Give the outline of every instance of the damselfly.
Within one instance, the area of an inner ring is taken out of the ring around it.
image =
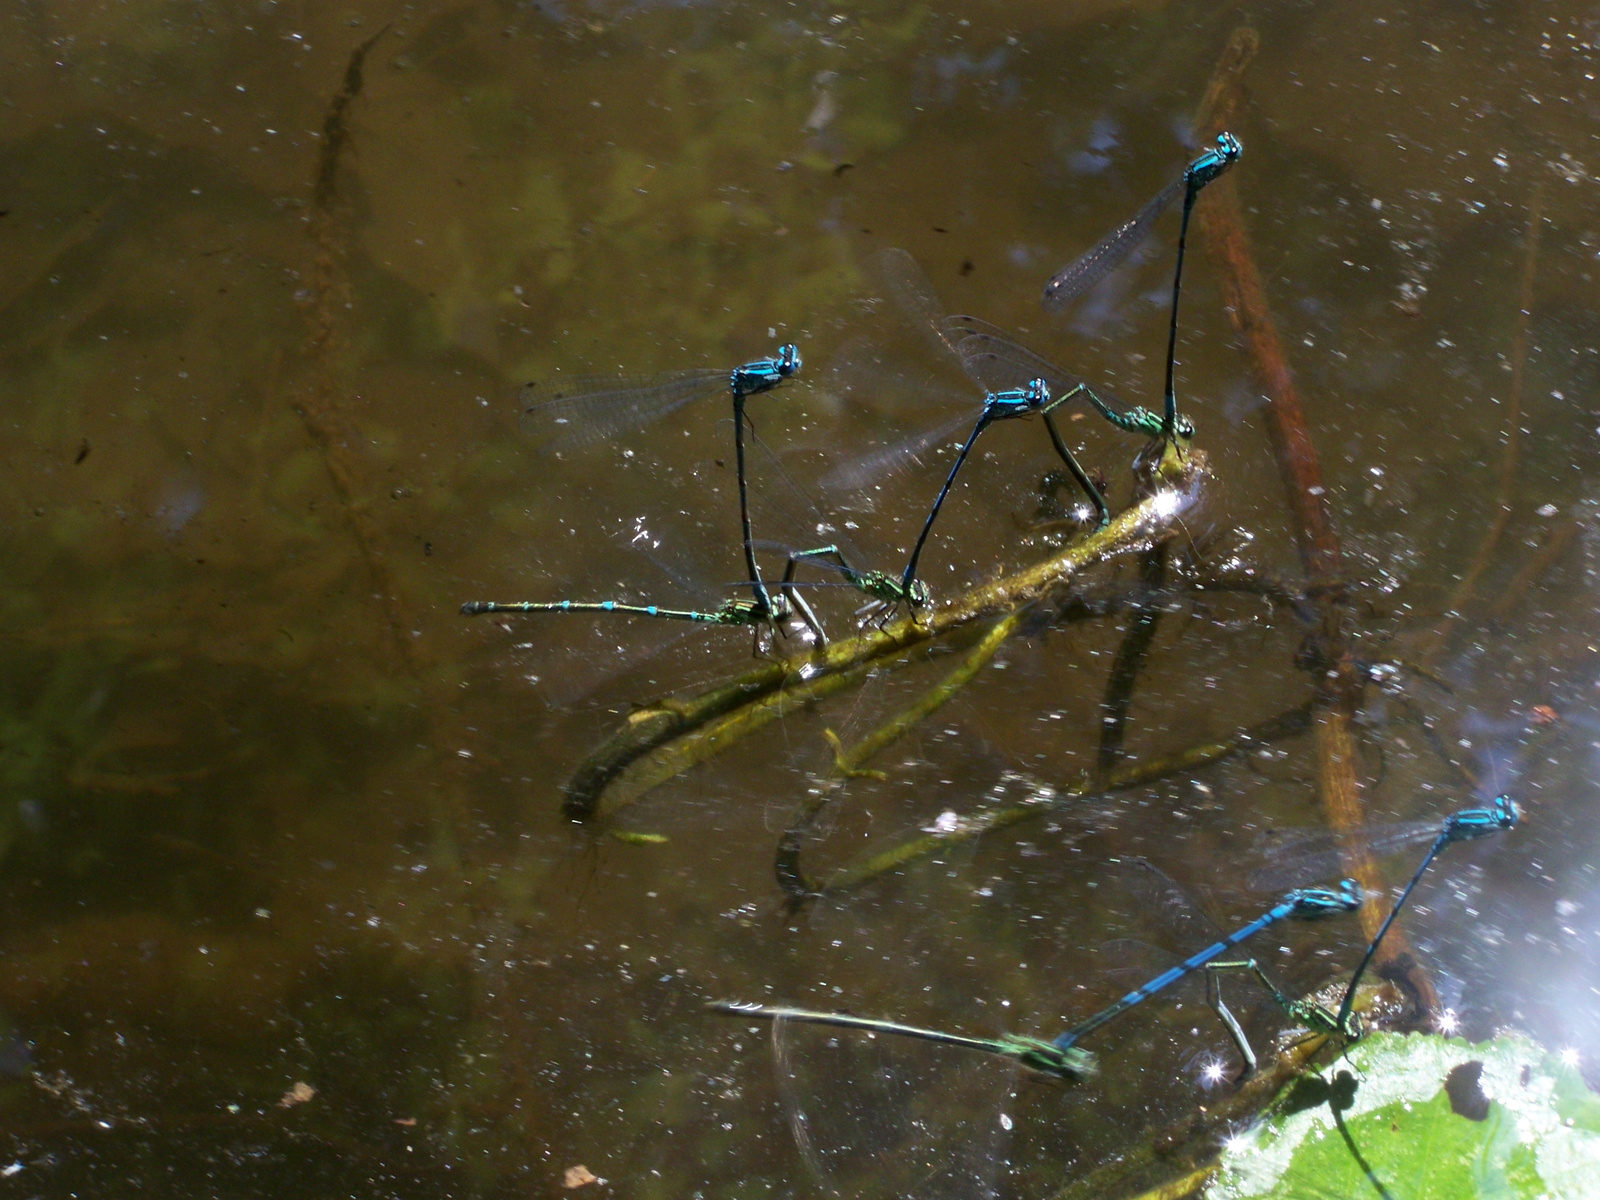
[[[878,603],[893,606],[911,599],[917,604],[926,603],[926,591],[919,582],[904,590],[893,576],[857,567],[846,555],[847,550],[859,563],[860,557],[781,464],[771,449],[750,429],[750,443],[760,466],[761,487],[755,490],[749,505],[766,523],[797,539],[818,536],[835,537],[829,545],[797,549],[788,543],[751,540],[746,548],[753,563],[755,549],[775,550],[785,555],[786,561],[781,583],[770,589],[756,570],[739,586],[761,585],[767,603],[727,599],[715,608],[689,608],[617,601],[471,601],[460,606],[463,615],[557,613],[604,613],[725,626],[751,626],[782,630],[785,621],[793,619],[808,628],[816,645],[827,646],[827,638],[821,622],[798,589],[828,585],[794,578],[800,563],[817,562],[843,576],[841,586],[854,588]]]
[[[1363,1026],[1353,1009],[1360,981],[1388,931],[1423,875],[1440,852],[1453,843],[1474,839],[1514,828],[1521,815],[1510,796],[1496,797],[1489,808],[1463,809],[1430,826],[1435,839],[1395,902],[1352,975],[1336,1013],[1316,1003],[1289,999],[1266,976],[1254,959],[1241,962],[1210,964],[1211,971],[1237,970],[1253,973],[1285,1010],[1315,1032],[1338,1035],[1352,1041],[1362,1037]]]
[[[1182,176],[1162,189],[1137,214],[1047,281],[1041,300],[1048,311],[1060,311],[1117,266],[1147,237],[1157,218],[1181,194],[1183,198],[1171,307],[1162,422],[1162,435],[1168,440],[1193,437],[1192,425],[1179,425],[1174,390],[1174,372],[1179,298],[1187,228],[1194,201],[1202,189],[1232,166],[1243,150],[1231,133],[1222,132],[1214,144],[1187,166]]]
[[[1503,795],[1496,798],[1489,808],[1460,810],[1446,818],[1434,842],[1400,894],[1353,974],[1337,1015],[1336,1027],[1342,1031],[1350,1017],[1357,986],[1387,932],[1423,875],[1434,859],[1446,846],[1514,828],[1520,815],[1514,802],[1509,796]]]
[[[925,542],[956,477],[980,434],[995,421],[1040,414],[1056,451],[1095,509],[1100,526],[1110,518],[1102,495],[1065,444],[1052,413],[1079,394],[1093,395],[1087,384],[1056,369],[1057,390],[1043,377],[1035,376],[998,390],[992,390],[976,355],[970,360],[961,348],[970,334],[989,336],[1000,332],[972,318],[945,318],[920,267],[906,251],[894,248],[879,252],[872,260],[873,272],[905,314],[923,332],[956,357],[965,372],[984,392],[983,406],[958,454],[914,544],[901,578],[901,586],[909,591],[916,577],[916,568]],[[995,366],[999,359],[983,358],[985,365]]]
[[[743,548],[760,622],[781,618],[774,610],[755,559],[746,480],[744,401],[750,396],[769,391],[798,372],[802,361],[795,345],[780,346],[776,357],[756,360],[728,369],[693,369],[647,377],[589,376],[576,378],[542,392],[536,384],[525,385],[518,398],[523,402],[522,428],[550,449],[579,449],[610,440],[624,432],[665,417],[693,401],[724,392],[731,393]],[[751,623],[728,613],[729,619],[714,619],[714,623]]]
[[[979,1038],[848,1014],[734,1001],[707,1001],[706,1010],[724,1015],[844,1028],[918,1039],[1009,1058],[1032,1070],[1069,1081],[1092,1076],[1097,1070],[1095,1056],[1089,1052],[1056,1046],[1050,1042],[1018,1035],[1005,1035],[995,1038]]]
[[[1082,1038],[1195,970],[1205,966],[1227,950],[1276,922],[1288,918],[1311,920],[1358,910],[1362,902],[1360,886],[1352,879],[1344,879],[1335,889],[1315,888],[1296,889],[1285,894],[1279,903],[1254,920],[1169,969],[1054,1039],[1052,1044],[1062,1051],[1071,1048]]]
[[[859,1029],[871,1032],[930,1041],[1011,1059],[1037,1072],[1065,1079],[1080,1079],[1094,1072],[1094,1059],[1075,1047],[1078,1040],[1266,927],[1284,918],[1313,919],[1357,910],[1361,904],[1360,890],[1355,881],[1346,879],[1335,889],[1296,889],[1261,916],[1162,974],[1053,1040],[1017,1037],[978,1038],[847,1014],[727,1001],[708,1002],[707,1010],[724,1014]]]
[[[1113,862],[1106,872],[1139,902],[1139,911],[1155,918],[1175,938],[1192,942],[1202,936],[1220,942],[1224,935],[1187,891],[1153,864],[1141,858],[1123,858]],[[1257,1058],[1242,1027],[1224,1002],[1216,972],[1228,964],[1213,963],[1207,963],[1207,1002],[1223,1023],[1240,1054],[1245,1067],[1238,1078],[1247,1078],[1257,1070]],[[1283,996],[1260,968],[1254,968],[1275,995]],[[1212,1056],[1210,1069],[1216,1073],[1213,1083],[1221,1078],[1221,1063]]]

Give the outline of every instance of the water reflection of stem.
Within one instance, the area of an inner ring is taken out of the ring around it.
[[[308,310],[310,375],[297,400],[296,408],[311,436],[317,441],[364,560],[383,601],[390,631],[400,654],[410,662],[406,614],[399,601],[402,591],[380,552],[381,531],[363,497],[363,466],[351,448],[362,442],[344,410],[335,376],[342,315],[352,307],[353,297],[347,264],[349,236],[346,211],[338,202],[336,184],[341,153],[348,140],[346,121],[349,107],[361,92],[363,60],[384,29],[353,50],[341,87],[332,100],[325,118],[313,189],[313,201],[309,229],[316,252],[309,278],[312,304]]]
[[[415,606],[404,602],[406,588],[382,552],[383,532],[366,498],[371,492],[364,463],[352,448],[363,443],[343,404],[338,363],[344,316],[353,306],[353,290],[347,263],[350,239],[348,206],[340,203],[337,185],[342,153],[348,142],[347,116],[363,85],[363,64],[368,53],[387,29],[387,25],[353,50],[342,83],[327,110],[314,182],[309,229],[316,255],[308,275],[313,303],[307,308],[309,376],[297,395],[296,409],[319,448],[382,606],[394,650],[419,689],[435,672],[424,656],[421,642],[409,633]],[[465,795],[458,780],[429,794],[448,798],[437,802],[433,849],[438,864],[453,878],[461,875],[456,830],[465,824]],[[466,740],[439,705],[427,705],[435,745],[462,745]]]
[[[1097,770],[1103,774],[1113,769],[1122,756],[1128,715],[1138,674],[1146,660],[1165,606],[1159,596],[1165,580],[1167,553],[1165,545],[1150,548],[1140,557],[1138,589],[1128,625],[1113,661],[1102,702],[1101,734],[1097,762]]]
[[[1256,384],[1269,401],[1265,409],[1271,439],[1294,521],[1294,534],[1319,616],[1303,655],[1318,689],[1314,713],[1318,799],[1327,824],[1334,832],[1355,829],[1366,823],[1357,776],[1355,720],[1364,686],[1352,656],[1348,636],[1351,615],[1343,582],[1342,551],[1333,524],[1320,466],[1283,343],[1277,332],[1250,246],[1234,170],[1209,186],[1197,209],[1202,236],[1222,272],[1226,306],[1247,347]],[[1241,74],[1259,45],[1259,35],[1248,27],[1235,30],[1196,116],[1195,130],[1209,137],[1238,112]],[[1347,870],[1373,898],[1385,895],[1377,865],[1367,854],[1348,859]],[[1409,987],[1424,1012],[1436,1006],[1436,996],[1426,974],[1418,967],[1407,974]],[[1384,918],[1383,906],[1374,899],[1361,909],[1362,929],[1370,938]],[[1403,942],[1384,943],[1384,960],[1396,960],[1409,949]]]
[[[1486,618],[1489,623],[1504,621],[1529,588],[1536,582],[1565,554],[1581,527],[1581,522],[1569,519],[1552,529],[1545,544],[1517,573],[1487,612]]]
[[[966,818],[954,831],[920,834],[841,868],[819,882],[805,885],[810,894],[831,894],[851,889],[895,870],[919,858],[947,850],[954,845],[1059,811],[1066,803],[1091,800],[1105,794],[1135,788],[1169,776],[1195,771],[1258,746],[1308,731],[1311,705],[1306,703],[1220,741],[1200,743],[1173,754],[1128,765],[1067,788],[1047,800],[1027,801]],[[792,867],[797,878],[804,880],[797,862]]]
[[[947,606],[790,659],[769,663],[730,682],[685,699],[669,698],[636,711],[580,764],[564,788],[566,816],[576,821],[611,815],[654,788],[719,753],[791,710],[859,683],[877,666],[913,647],[944,636],[995,613],[1011,613],[1037,601],[1107,557],[1148,546],[1173,535],[1184,512],[1196,502],[1207,475],[1203,454],[1195,451],[1181,465],[1167,459],[1158,465],[1160,488],[1049,559],[962,594]]]

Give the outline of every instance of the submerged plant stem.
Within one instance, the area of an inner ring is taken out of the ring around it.
[[[775,874],[781,889],[796,903],[817,893],[800,868],[799,857],[803,840],[820,814],[849,780],[861,774],[863,766],[955,696],[987,664],[1021,625],[1025,610],[1017,609],[997,622],[957,668],[943,678],[908,707],[899,711],[851,748],[837,752],[834,773],[807,797],[782,835],[775,858]]]
[[[1047,801],[1030,801],[993,810],[964,820],[958,828],[947,832],[920,834],[840,868],[810,888],[811,895],[826,895],[848,890],[898,869],[915,860],[996,831],[1058,811],[1067,803],[1088,800],[1103,794],[1130,789],[1172,775],[1198,770],[1256,746],[1309,731],[1310,704],[1306,703],[1238,733],[1231,738],[1197,744],[1173,754],[1137,763],[1127,764],[1101,776],[1069,787]]]

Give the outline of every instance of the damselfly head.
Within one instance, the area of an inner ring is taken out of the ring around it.
[[[802,363],[800,354],[796,344],[787,344],[780,347],[776,361],[776,368],[779,375],[786,378],[793,376],[801,367]]]
[[[1043,379],[1037,378],[1029,381],[1025,389],[1025,396],[1027,403],[1031,406],[1041,406],[1049,402],[1051,398],[1049,387]]]
[[[919,608],[926,607],[930,602],[930,594],[923,580],[913,580],[906,592],[906,599],[913,608]]]

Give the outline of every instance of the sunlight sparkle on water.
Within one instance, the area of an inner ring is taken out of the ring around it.
[[[1441,1012],[1436,1021],[1436,1026],[1439,1032],[1447,1036],[1452,1035],[1458,1031],[1460,1027],[1459,1017],[1452,1010],[1446,1009]]]
[[[1224,1140],[1223,1149],[1230,1154],[1241,1154],[1253,1148],[1254,1139],[1252,1130],[1245,1130],[1231,1135]]]
[[[1157,493],[1151,500],[1152,511],[1159,517],[1164,518],[1175,515],[1179,510],[1182,504],[1182,494],[1174,488]]]
[[[1567,1047],[1560,1051],[1559,1058],[1563,1065],[1568,1068],[1574,1068],[1578,1066],[1580,1059],[1579,1053],[1575,1048]]]

